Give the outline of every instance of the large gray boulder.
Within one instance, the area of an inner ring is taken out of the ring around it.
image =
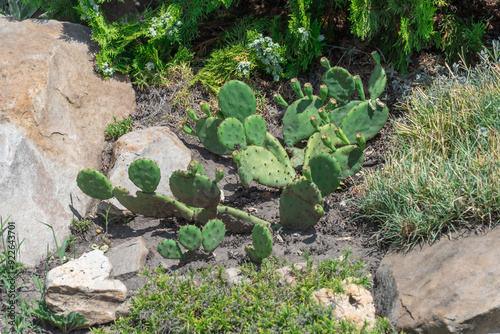
[[[431,246],[425,245],[406,254],[394,253],[387,255],[382,261],[375,278],[376,288],[374,298],[378,315],[386,317],[390,320],[397,330],[407,333],[430,333],[434,334],[449,333],[500,333],[500,229],[495,229],[484,235],[477,235],[451,240],[444,238]]]
[[[69,235],[69,226],[74,215],[84,214],[91,200],[78,189],[76,182],[77,173],[84,168],[100,168],[106,126],[113,121],[113,115],[121,119],[135,111],[135,95],[130,83],[123,79],[104,80],[94,72],[93,53],[97,46],[91,42],[91,30],[81,25],[43,20],[30,20],[20,21],[6,17],[0,17],[0,120],[0,215],[5,220],[9,215],[16,226],[15,231],[20,241],[24,240],[20,249],[20,261],[31,267],[46,257],[47,243],[52,251],[55,247],[52,231],[40,222],[52,225],[60,243],[65,236]]]

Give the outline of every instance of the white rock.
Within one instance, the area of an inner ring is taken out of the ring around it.
[[[116,312],[123,312],[123,304],[127,295],[127,289],[121,281],[113,279],[112,272],[113,271],[111,261],[99,250],[95,250],[81,256],[79,259],[71,261],[61,266],[52,269],[47,275],[47,287],[45,299],[48,307],[57,315],[68,314],[73,311],[86,317],[89,322],[86,327],[110,322],[116,320]]]

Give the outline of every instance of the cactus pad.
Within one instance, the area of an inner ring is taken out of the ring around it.
[[[352,109],[364,101],[357,100],[353,100],[346,104],[338,107],[332,110],[329,114],[330,122],[336,125],[337,126],[341,126],[343,119],[348,112]]]
[[[250,184],[249,180],[254,180],[260,183],[268,186],[277,188],[282,187],[292,181],[296,174],[288,159],[284,165],[280,162],[276,156],[263,147],[255,146],[249,146],[246,150],[241,153],[240,164],[238,170],[242,184],[247,188]]]
[[[253,145],[260,146],[264,146],[266,139],[267,124],[262,116],[255,114],[257,115],[251,115],[246,118],[244,124],[244,128],[247,140]]]
[[[333,98],[337,100],[338,103],[345,104],[349,99],[353,93],[355,89],[355,84],[353,76],[346,70],[342,68],[338,67],[333,67],[326,71],[323,78],[323,83],[327,86],[328,90],[328,95]]]
[[[374,100],[370,100],[361,103],[349,111],[343,119],[341,127],[351,144],[356,143],[356,137],[357,133],[361,133],[365,136],[365,140],[367,141],[374,137],[383,127],[388,118],[388,108],[382,103]]]
[[[318,153],[312,157],[309,161],[309,167],[311,172],[312,180],[317,186],[321,193],[321,197],[325,197],[336,190],[340,183],[341,168],[339,164],[333,156],[329,154],[325,153]]]
[[[306,97],[298,100],[288,107],[283,118],[283,136],[286,146],[292,146],[301,140],[309,138],[315,131],[314,127],[310,123],[311,116],[315,116],[319,119],[318,109],[323,107],[321,100],[314,95],[312,100]]]
[[[341,148],[335,151],[332,155],[338,163],[340,167],[340,179],[343,180],[354,175],[360,170],[362,165],[363,165],[364,159],[363,151],[356,145],[349,145]]]
[[[193,225],[187,225],[189,226],[184,226],[179,229],[178,235],[179,243],[187,249],[192,251],[196,250],[200,247],[202,240],[202,234],[199,228]]]
[[[164,239],[163,241],[159,243],[157,249],[161,256],[168,259],[180,259],[182,256],[182,252],[177,242],[171,239]]]
[[[160,181],[161,177],[160,169],[155,162],[149,159],[139,159],[131,163],[128,170],[128,174],[131,181],[144,192],[151,193],[155,191]]]
[[[77,178],[77,184],[80,189],[87,195],[93,198],[101,200],[106,200],[113,197],[113,188],[108,178],[101,173],[95,170],[89,169],[84,169],[78,173]]]
[[[272,252],[273,243],[271,234],[268,227],[262,224],[256,224],[252,231],[252,237],[253,247],[249,246],[245,246],[245,252],[248,254],[252,261],[259,263],[264,259],[270,256]]]
[[[209,220],[205,225],[202,230],[202,242],[204,250],[208,252],[211,252],[217,248],[223,240],[225,236],[226,229],[224,224],[221,220],[217,219]]]
[[[304,178],[300,178],[294,182],[287,185],[282,192],[280,199],[280,219],[282,225],[295,229],[306,229],[315,225],[324,214],[321,209],[321,202],[322,198],[321,193],[317,186],[313,183]]]
[[[309,161],[311,157],[319,153],[330,153],[333,151],[325,145],[321,137],[326,134],[334,146],[339,146],[344,145],[342,141],[338,138],[335,132],[336,125],[332,124],[328,124],[321,127],[319,132],[314,133],[309,139],[306,148],[305,147],[304,165],[308,165]]]
[[[218,97],[219,106],[223,114],[227,117],[234,117],[243,123],[246,117],[250,116],[256,112],[256,100],[255,95],[251,88],[243,82],[236,80],[232,80],[223,85],[220,90]]]
[[[246,149],[247,145],[246,144],[245,130],[243,124],[238,119],[233,117],[229,117],[224,120],[219,126],[217,132],[218,139],[222,146],[230,150]]]
[[[213,153],[220,155],[226,155],[231,153],[231,151],[221,145],[217,137],[217,130],[222,121],[221,119],[213,117],[206,117],[198,120],[196,124],[196,132],[200,141],[207,149]]]
[[[387,79],[385,71],[381,65],[377,64],[374,69],[369,79],[368,88],[369,93],[370,95],[370,99],[377,99],[383,92],[385,88]]]
[[[190,206],[206,208],[209,207],[217,206],[220,200],[221,193],[215,181],[203,175],[197,174],[194,175],[190,172],[176,171],[172,173],[169,181],[170,183],[170,188],[173,194],[176,198]]]

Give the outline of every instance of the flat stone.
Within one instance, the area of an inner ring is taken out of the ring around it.
[[[79,171],[86,168],[100,169],[101,153],[105,145],[105,129],[115,115],[119,120],[136,111],[135,94],[130,82],[116,74],[113,79],[105,80],[94,70],[94,53],[97,49],[96,43],[91,41],[91,29],[77,24],[39,19],[19,21],[8,17],[0,16],[0,128],[0,209],[3,219],[12,214],[10,221],[16,222],[16,235],[22,243],[19,251],[20,261],[30,268],[45,259],[48,245],[50,251],[56,250],[52,230],[39,222],[48,223],[53,227],[59,243],[69,234],[72,217],[84,216],[93,200],[77,187],[76,178]]]
[[[500,333],[500,229],[496,228],[483,235],[475,235],[454,240],[443,238],[432,245],[426,245],[406,253],[390,253],[383,259],[375,277],[376,289],[374,295],[378,314],[388,318],[398,331],[410,333],[472,333],[476,334],[487,333]]]
[[[143,270],[149,250],[142,236],[133,238],[119,245],[111,247],[105,254],[110,260],[113,266],[115,279],[125,280],[134,276],[138,273]]]
[[[117,313],[122,314],[127,311],[126,305],[122,305],[127,295],[127,289],[121,281],[113,279],[112,273],[113,269],[111,262],[99,249],[83,255],[78,259],[66,263],[49,271],[47,275],[45,300],[49,309],[57,315],[66,315],[71,312],[75,312],[86,317],[88,324],[78,328],[83,328],[106,323],[116,320]]]
[[[233,285],[245,283],[247,283],[248,284],[252,282],[247,278],[241,275],[241,270],[238,268],[229,268],[224,270],[224,277],[225,277],[228,284]]]

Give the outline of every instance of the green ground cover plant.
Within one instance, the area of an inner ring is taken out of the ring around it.
[[[196,272],[191,272],[185,276],[180,276],[175,273],[166,273],[160,268],[141,273],[147,278],[147,282],[132,299],[131,313],[127,316],[119,319],[111,327],[111,333],[264,333],[360,333],[353,325],[345,321],[336,320],[334,308],[319,306],[310,299],[313,292],[322,288],[330,288],[338,292],[342,292],[342,280],[349,278],[355,283],[369,288],[369,280],[362,263],[351,261],[348,250],[340,259],[329,260],[319,263],[317,268],[313,267],[313,262],[309,261],[305,271],[293,270],[297,281],[296,285],[284,284],[276,270],[284,266],[285,262],[270,258],[260,266],[248,263],[239,268],[246,282],[228,285],[221,267],[212,267]],[[387,320],[379,319],[372,330],[362,329],[361,333],[385,333],[391,331]],[[104,329],[94,329],[93,333],[105,333]]]
[[[478,224],[494,225],[498,220],[500,209],[500,113],[500,65],[488,58],[487,53],[482,52],[482,63],[474,68],[460,68],[456,64],[448,77],[441,77],[429,87],[416,89],[406,102],[407,116],[405,120],[394,122],[397,133],[393,150],[386,158],[387,162],[383,169],[367,175],[363,195],[357,204],[366,213],[365,217],[381,220],[381,228],[378,234],[380,240],[406,247],[410,247],[421,241],[434,241],[444,233],[472,227]]]
[[[114,121],[108,125],[105,131],[105,136],[114,139],[116,139],[125,134],[131,131],[133,120],[129,117],[120,121],[117,121],[116,116],[113,116]]]

